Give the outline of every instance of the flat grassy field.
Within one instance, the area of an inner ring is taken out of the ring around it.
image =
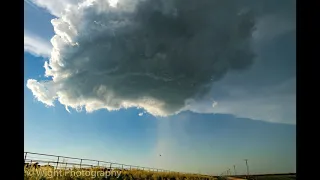
[[[296,178],[296,176],[294,175],[273,175],[269,176],[258,176],[254,178],[257,180],[295,180]]]
[[[248,180],[294,180],[296,179],[296,175],[294,174],[284,174],[280,175],[253,175],[248,178]],[[240,178],[239,176],[240,179],[245,179],[245,177]]]
[[[59,180],[93,180],[91,179],[100,180],[117,180],[115,179],[122,180],[213,180],[216,178],[203,175],[185,174],[180,173],[156,172],[152,172],[140,170],[133,170],[119,171],[121,170],[104,171],[101,169],[97,168],[77,169],[77,168],[66,170],[56,170],[52,168],[41,167],[36,169],[34,168],[26,168],[25,166],[24,173],[24,180],[44,180],[48,179]]]

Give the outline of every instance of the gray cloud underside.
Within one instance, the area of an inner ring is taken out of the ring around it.
[[[38,99],[49,106],[57,99],[62,104],[79,110],[83,107],[89,112],[104,108],[110,110],[131,107],[139,107],[156,116],[165,116],[177,113],[187,107],[186,102],[202,98],[210,92],[212,84],[222,79],[229,71],[246,70],[253,64],[256,56],[252,48],[253,34],[257,23],[256,19],[271,10],[265,9],[261,10],[255,1],[225,1],[203,0],[199,2],[182,0],[165,1],[155,0],[145,0],[141,1],[127,0],[119,1],[117,8],[110,7],[106,1],[99,0],[91,2],[85,1],[81,4],[72,6],[59,18],[52,20],[56,35],[51,40],[53,47],[50,61],[45,63],[46,75],[52,77],[52,82],[39,82],[35,80],[29,80],[27,85]]]

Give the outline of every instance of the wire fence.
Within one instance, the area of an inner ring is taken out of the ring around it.
[[[192,174],[192,173],[177,172],[173,171],[156,168],[138,166],[104,161],[88,159],[79,158],[62,156],[55,155],[45,154],[30,152],[24,152],[24,161],[25,165],[27,164],[38,163],[38,165],[43,166],[48,166],[57,169],[67,169],[78,168],[82,169],[87,168],[104,168],[107,170],[141,170],[157,172],[166,172],[173,173],[173,172],[177,173]]]

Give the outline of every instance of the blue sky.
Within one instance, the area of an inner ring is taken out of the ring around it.
[[[271,3],[264,10],[265,16],[261,16],[257,24],[258,30],[254,35],[254,50],[258,55],[254,64],[246,70],[229,72],[220,80],[213,84],[211,89],[204,98],[198,100],[191,104],[190,109],[175,114],[163,117],[155,116],[152,108],[145,110],[132,107],[127,109],[111,110],[100,108],[90,113],[85,111],[78,112],[72,108],[74,100],[70,93],[59,98],[69,97],[64,100],[57,101],[50,107],[44,103],[50,96],[43,96],[39,101],[40,91],[36,91],[36,87],[31,90],[27,86],[29,79],[34,79],[38,82],[50,82],[51,77],[45,77],[44,63],[50,59],[52,47],[50,40],[56,33],[51,22],[52,18],[59,18],[57,13],[65,7],[43,0],[25,1],[25,26],[25,56],[24,98],[25,112],[24,118],[25,124],[25,151],[94,159],[180,171],[218,174],[235,165],[238,173],[246,173],[245,159],[249,159],[250,173],[287,173],[296,171],[295,82],[295,17],[293,17],[295,2],[287,1],[278,6]],[[218,105],[212,108],[212,97]],[[76,1],[64,1],[73,6]],[[72,89],[71,83],[63,85]],[[65,105],[69,106],[70,114],[66,109]],[[67,51],[62,49],[60,53]]]

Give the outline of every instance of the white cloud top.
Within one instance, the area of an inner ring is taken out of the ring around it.
[[[252,47],[252,41],[267,37],[266,31],[261,31],[266,26],[263,22],[270,24],[270,18],[265,18],[265,11],[257,11],[258,7],[256,1],[237,1],[203,0],[199,1],[165,0],[122,0],[109,2],[105,0],[69,0],[62,3],[44,0],[32,0],[35,4],[46,8],[58,18],[51,20],[56,35],[51,39],[52,47],[50,61],[45,63],[45,75],[53,79],[48,82],[39,82],[30,78],[27,85],[40,102],[53,106],[56,100],[67,107],[79,110],[85,109],[88,113],[99,109],[116,110],[123,108],[136,107],[145,109],[149,113],[156,116],[166,116],[178,113],[184,110],[206,111],[198,108],[202,106],[197,102],[207,96],[211,89],[212,85],[221,80],[228,72],[249,69],[254,62],[256,55]],[[215,109],[219,112],[228,112],[232,111],[238,113],[243,110],[233,101],[217,102],[211,99],[209,104],[210,110]],[[249,97],[248,103],[255,104]],[[255,31],[256,27],[260,27],[260,31]],[[258,23],[256,19],[264,20]]]

